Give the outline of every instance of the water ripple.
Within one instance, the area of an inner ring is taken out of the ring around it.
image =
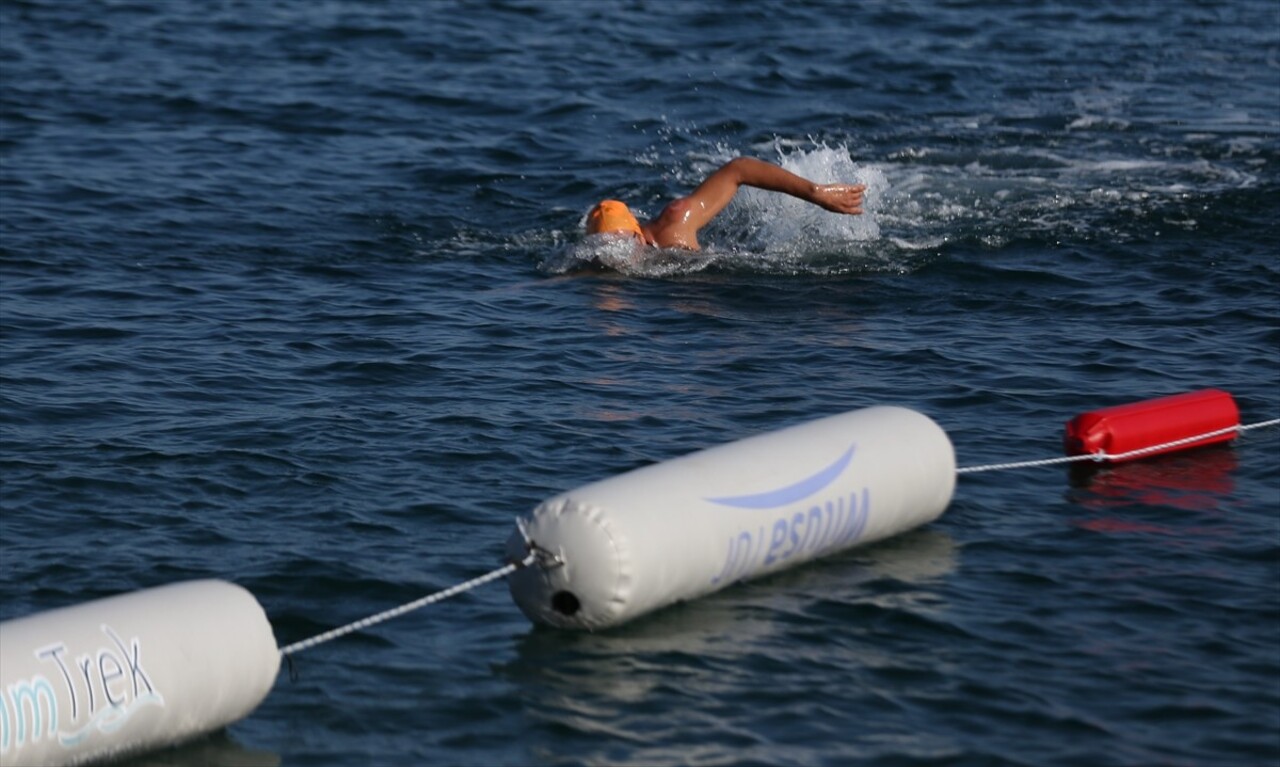
[[[175,580],[218,576],[246,585],[262,602],[282,643],[391,607],[498,566],[513,517],[556,492],[694,450],[843,410],[892,402],[925,411],[948,431],[962,465],[1058,456],[1065,420],[1093,408],[1211,386],[1232,390],[1247,421],[1277,416],[1278,329],[1274,14],[1267,3],[1107,5],[906,2],[845,7],[766,0],[725,12],[706,3],[600,5],[522,1],[342,4],[151,2],[81,4],[12,0],[0,5],[0,479],[4,618]],[[1253,764],[1275,760],[1274,732],[1257,725],[1276,713],[1275,430],[1258,430],[1225,446],[1116,466],[965,475],[945,517],[921,531],[664,611],[615,631],[577,636],[529,628],[501,588],[483,590],[313,651],[247,720],[159,761],[336,764]],[[599,250],[580,233],[584,212],[601,197],[622,197],[647,216],[740,153],[771,159],[812,178],[869,183],[868,215],[837,220],[775,195],[742,195],[708,231],[701,254]]]

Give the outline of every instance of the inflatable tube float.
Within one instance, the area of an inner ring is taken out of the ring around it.
[[[532,622],[561,628],[594,630],[611,627],[672,603],[696,598],[744,579],[757,577],[900,533],[937,519],[950,503],[956,480],[954,449],[946,433],[926,415],[899,407],[880,406],[850,412],[705,450],[581,487],[548,499],[518,521],[518,528],[507,541],[507,555],[516,562],[531,549],[541,554],[536,565],[515,572],[508,580],[513,600]]]
[[[278,673],[280,657],[271,627],[258,601],[245,589],[223,581],[205,580],[179,583],[102,599],[0,623],[0,766],[33,767],[102,761],[162,747],[217,730],[248,715],[267,695]]]

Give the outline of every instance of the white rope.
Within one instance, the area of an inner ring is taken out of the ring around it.
[[[1082,455],[1027,461],[995,464],[966,467],[957,467],[956,474],[963,474],[1010,469],[1052,465],[1084,461],[1101,461],[1105,459],[1099,454]]]
[[[1241,432],[1280,424],[1280,419],[1272,419],[1267,421],[1246,425],[1236,425],[1194,436],[1180,439],[1161,444],[1137,449],[1114,455],[1109,455],[1103,450],[1090,454],[1029,461],[962,467],[956,469],[957,474],[963,474],[1008,469],[1052,465],[1085,461],[1101,462],[1110,460],[1119,461],[1165,450],[1174,447],[1195,443],[1202,440],[1234,432]]]
[[[285,657],[395,618],[412,611],[439,602],[501,578],[541,560],[544,566],[556,566],[562,563],[560,559],[536,547],[529,539],[522,523],[518,523],[530,553],[523,559],[478,577],[397,607],[365,618],[281,648],[280,655]],[[956,468],[957,474],[963,474],[1008,469],[1051,465],[1082,461],[1122,460],[1187,444],[1233,432],[1240,432],[1280,424],[1280,418],[1248,425],[1236,425],[1199,435],[1130,451],[1112,456],[1101,450],[1094,454]]]
[[[515,562],[481,576],[397,607],[331,630],[305,640],[288,645],[280,650],[281,656],[286,657],[290,655],[386,621],[420,608],[444,600],[506,576],[521,568],[531,565],[539,558],[539,552],[532,550],[525,559],[519,562]]]

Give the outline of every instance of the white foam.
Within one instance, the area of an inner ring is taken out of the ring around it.
[[[859,183],[867,186],[863,214],[855,216],[833,213],[790,196],[749,188],[741,191],[724,215],[724,223],[718,227],[730,241],[753,251],[778,252],[793,256],[845,250],[849,244],[878,240],[881,235],[876,209],[889,186],[883,170],[875,166],[856,164],[846,149],[821,146],[810,150],[795,150],[780,156],[777,162],[786,169],[818,183]]]
[[[678,274],[690,274],[703,270],[716,260],[715,254],[674,249],[658,249],[645,246],[629,236],[603,235],[589,235],[576,242],[559,249],[538,265],[542,271],[557,274],[592,268],[604,269],[628,276],[647,277],[663,277]]]
[[[922,147],[898,150],[880,164],[857,162],[849,148],[799,140],[778,139],[751,148],[749,154],[778,162],[782,167],[819,183],[862,183],[868,187],[862,216],[838,215],[786,195],[749,188],[742,190],[731,204],[701,235],[704,253],[636,251],[633,247],[596,247],[573,235],[565,251],[542,264],[545,271],[562,272],[593,265],[640,277],[685,274],[715,268],[795,274],[826,274],[871,271],[910,271],[952,242],[974,242],[997,249],[1011,236],[1056,238],[1084,234],[1101,225],[1100,236],[1124,236],[1113,215],[1097,220],[1093,211],[1112,211],[1121,203],[1134,212],[1158,208],[1192,193],[1256,185],[1257,177],[1239,168],[1197,157],[1117,155],[1100,150],[1080,155],[1060,148],[1011,147],[966,151]],[[704,146],[680,159],[672,158],[662,181],[672,185],[671,196],[686,193],[722,164],[742,153],[740,147]],[[1074,130],[1103,125],[1096,110],[1085,109]],[[1245,155],[1257,148],[1244,138],[1232,147]],[[657,210],[667,200],[652,196],[647,202]]]

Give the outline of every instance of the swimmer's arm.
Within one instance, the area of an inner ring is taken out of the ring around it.
[[[861,214],[865,186],[840,184],[817,184],[773,164],[751,158],[741,157],[731,161],[709,176],[688,198],[688,222],[699,229],[728,205],[741,185],[745,185],[786,194],[806,201],[833,212],[848,214]]]

